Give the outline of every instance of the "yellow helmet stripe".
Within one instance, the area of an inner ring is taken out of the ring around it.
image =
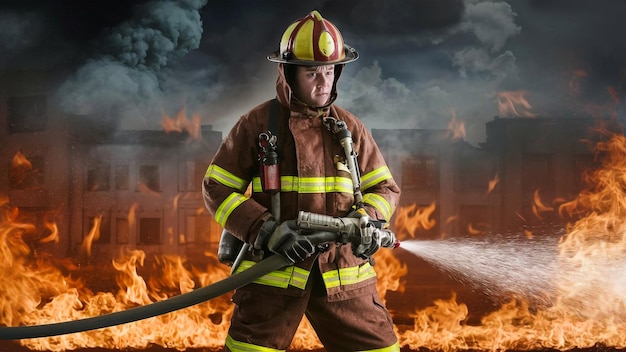
[[[302,22],[300,27],[293,37],[293,52],[298,59],[303,60],[314,60],[313,37],[313,31],[314,23],[310,20]]]

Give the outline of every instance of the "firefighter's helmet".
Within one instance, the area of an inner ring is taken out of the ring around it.
[[[358,52],[353,48],[345,44],[342,36],[338,29],[329,21],[323,18],[319,12],[314,10],[305,17],[298,20],[293,23],[286,29],[281,38],[279,49],[268,56],[267,59],[274,62],[312,66],[335,64],[343,64],[354,61],[358,58]]]

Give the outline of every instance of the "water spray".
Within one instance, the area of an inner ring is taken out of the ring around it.
[[[542,304],[549,304],[554,296],[555,290],[555,278],[559,269],[559,265],[557,261],[557,239],[550,237],[527,239],[505,238],[500,237],[492,239],[457,238],[446,240],[415,240],[403,241],[402,248],[417,256],[422,258],[437,268],[450,274],[453,278],[467,286],[483,291],[489,296],[498,300],[508,296],[519,297],[531,302]]]

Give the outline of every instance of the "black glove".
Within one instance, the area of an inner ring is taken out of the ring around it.
[[[275,221],[269,220],[262,225],[254,245],[258,249],[268,249],[272,252],[283,256],[292,264],[303,261],[315,253],[316,248],[306,236],[299,234],[297,225],[295,220],[289,220],[277,225]]]

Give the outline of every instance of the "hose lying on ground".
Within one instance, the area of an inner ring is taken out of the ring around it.
[[[179,310],[217,297],[239,288],[253,281],[262,276],[292,264],[280,255],[274,255],[265,259],[248,269],[212,284],[181,295],[147,305],[136,307],[121,311],[88,318],[64,322],[30,326],[0,327],[0,340],[13,340],[53,336],[79,332],[103,328],[132,322],[149,318]]]

